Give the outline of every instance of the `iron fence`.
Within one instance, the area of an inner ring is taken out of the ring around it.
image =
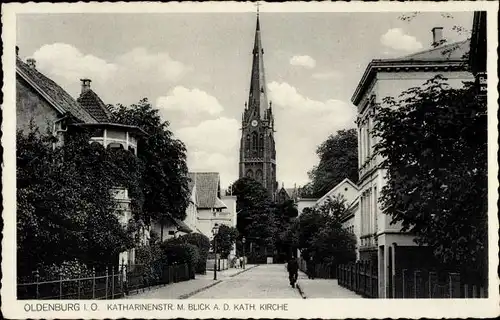
[[[123,265],[115,267],[107,267],[103,272],[96,272],[94,268],[91,274],[72,278],[64,278],[60,274],[58,279],[48,280],[41,279],[38,272],[34,272],[34,281],[27,283],[18,283],[17,288],[17,298],[21,300],[26,299],[44,299],[48,300],[59,299],[114,299],[121,298],[128,294],[149,288],[159,285],[166,285],[171,283],[189,280],[195,278],[194,268],[188,264],[168,265],[163,265],[156,263],[151,266],[137,265]]]
[[[394,277],[395,287],[394,297],[399,298],[486,298],[488,294],[487,287],[481,283],[476,281],[468,281],[462,278],[460,273],[454,272],[438,272],[431,270],[417,270],[403,269],[402,272]]]

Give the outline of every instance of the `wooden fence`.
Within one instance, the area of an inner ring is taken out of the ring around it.
[[[121,298],[128,294],[154,286],[189,280],[194,278],[194,268],[185,263],[179,265],[146,267],[141,265],[123,265],[119,267],[108,267],[102,272],[96,272],[94,268],[90,275],[72,278],[64,278],[60,274],[59,279],[49,280],[41,280],[38,272],[34,272],[34,281],[29,283],[18,283],[17,288],[17,299],[27,299],[112,299]]]
[[[374,298],[378,298],[378,271],[376,265],[362,261],[346,265],[339,265],[337,269],[338,280],[338,284],[365,297]]]
[[[327,264],[316,264],[315,263],[313,272],[311,274],[313,278],[326,279],[336,279],[337,277],[337,268],[338,267]],[[309,275],[311,271],[307,269],[307,261],[306,261],[301,258],[300,258],[298,262],[299,265],[299,269],[303,272]]]

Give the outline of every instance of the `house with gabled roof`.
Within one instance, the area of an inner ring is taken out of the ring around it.
[[[380,155],[374,154],[374,146],[379,140],[372,133],[374,126],[374,114],[375,106],[381,103],[385,97],[398,97],[403,92],[413,87],[421,86],[430,79],[439,74],[448,79],[447,83],[453,87],[463,87],[463,82],[473,80],[472,74],[468,70],[466,57],[469,50],[470,40],[453,43],[446,43],[443,39],[443,28],[437,27],[432,29],[432,47],[417,53],[394,59],[373,59],[368,65],[351,99],[358,110],[358,116],[356,121],[358,132],[359,216],[360,244],[359,242],[360,259],[378,265],[379,297],[384,298],[395,297],[396,285],[392,280],[400,277],[403,268],[416,268],[415,263],[424,263],[431,260],[431,255],[425,247],[416,246],[413,235],[402,231],[402,225],[398,223],[392,223],[392,218],[380,209],[379,199],[382,188],[386,185],[386,178],[387,170],[380,166],[383,160]]]
[[[26,132],[33,126],[37,127],[41,134],[49,133],[55,137],[59,145],[64,143],[64,134],[69,130],[78,130],[78,128],[86,128],[91,134],[91,143],[98,143],[107,148],[121,148],[129,151],[137,156],[137,145],[140,137],[146,134],[143,130],[137,127],[113,123],[111,113],[97,94],[90,89],[90,79],[82,79],[82,89],[80,97],[76,100],[55,82],[36,69],[36,61],[31,58],[24,62],[19,58],[19,50],[16,46],[16,121],[17,129]],[[119,219],[122,224],[126,224],[132,219],[131,202],[126,188],[117,187],[110,190],[117,202],[117,211],[121,212]],[[117,263],[134,263],[134,249],[119,254]]]
[[[211,239],[213,238],[212,230],[215,225],[226,225],[232,227],[236,227],[236,196],[225,195],[221,195],[220,180],[220,176],[218,172],[190,172],[190,178],[194,183],[196,192],[197,214],[197,219],[196,226],[202,233]]]

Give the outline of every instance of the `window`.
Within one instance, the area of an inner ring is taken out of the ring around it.
[[[125,149],[123,145],[120,143],[109,143],[107,147],[107,148],[112,149],[123,149],[123,150]]]
[[[169,232],[168,230],[168,235],[175,235],[175,231],[171,230]]]

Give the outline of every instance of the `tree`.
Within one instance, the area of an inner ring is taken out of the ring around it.
[[[232,250],[237,238],[238,238],[239,234],[238,230],[236,228],[224,225],[220,225],[219,230],[217,236],[217,252],[220,253],[222,258],[227,258]],[[213,247],[213,241],[212,244]]]
[[[268,254],[274,251],[275,242],[275,238],[277,234],[277,225],[275,217],[275,211],[266,189],[258,182],[249,178],[242,178],[233,183],[233,194],[237,196],[237,227],[241,236],[245,236],[248,241],[263,247]]]
[[[348,178],[354,182],[358,180],[358,165],[357,142],[357,134],[355,129],[339,130],[336,135],[331,135],[318,147],[316,152],[320,160],[319,164],[312,169],[309,174],[312,184],[309,188],[310,192],[309,196],[314,197],[321,197],[344,179]],[[304,195],[308,195],[306,187],[303,191]]]
[[[316,262],[332,265],[343,264],[355,260],[356,256],[355,252],[356,244],[355,236],[344,228],[341,223],[341,218],[347,214],[347,209],[345,205],[345,201],[341,198],[335,198],[328,201],[320,207],[306,208],[303,213],[293,222],[289,229],[284,234],[285,240],[300,249],[303,256],[306,260],[313,256]]]
[[[186,147],[180,140],[174,138],[172,132],[168,129],[169,123],[161,120],[157,110],[149,103],[147,99],[143,99],[137,104],[127,107],[120,105],[110,107],[114,117],[113,122],[137,126],[143,129],[148,134],[140,142],[138,148],[138,156],[144,162],[146,170],[143,177],[144,191],[144,202],[143,209],[148,220],[155,219],[163,225],[168,219],[168,214],[182,221],[186,216],[186,209],[189,203],[188,172],[186,161]],[[163,233],[159,237],[163,240]]]
[[[385,159],[381,165],[387,169],[388,182],[381,192],[382,209],[392,217],[393,222],[401,222],[404,230],[415,234],[417,243],[430,246],[442,263],[468,270],[484,272],[487,266],[487,133],[486,102],[479,99],[473,86],[467,84],[462,88],[456,89],[446,85],[446,79],[441,76],[436,76],[420,87],[412,88],[405,92],[398,101],[388,96],[376,110],[374,134],[381,139],[374,150]]]
[[[139,210],[133,210],[134,218],[127,227],[120,223],[116,203],[110,191],[114,187],[120,186],[128,188],[140,198],[140,186],[137,181],[142,169],[140,161],[126,150],[107,150],[99,144],[89,144],[89,135],[85,132],[75,132],[66,136],[64,146],[53,148],[53,139],[51,135],[42,134],[32,125],[28,132],[17,131],[17,242],[18,276],[28,275],[37,268],[54,264],[58,265],[76,259],[84,264],[97,266],[112,263],[119,253],[134,246],[132,235],[134,222],[141,219],[143,213]]]

